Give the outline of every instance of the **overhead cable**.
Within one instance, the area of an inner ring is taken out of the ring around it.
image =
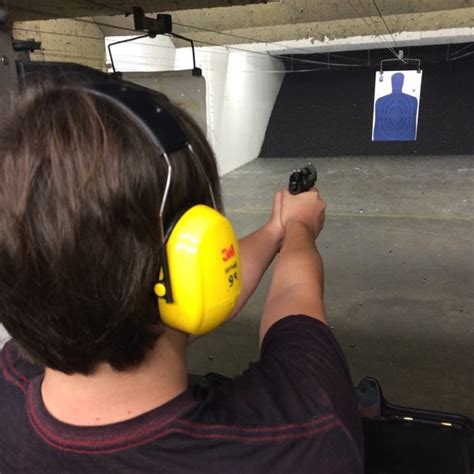
[[[84,35],[75,34],[58,32],[41,30],[37,30],[28,28],[16,27],[15,26],[11,29],[14,31],[21,31],[34,33],[39,34],[44,34],[64,36],[84,39],[88,39],[100,41],[104,41],[104,37],[96,37]]]
[[[381,19],[392,39],[394,46],[398,48],[394,37],[379,7],[376,2],[376,0],[372,0],[372,2],[374,5]],[[398,59],[405,63],[405,62],[403,58],[397,55]]]
[[[370,14],[366,11],[364,5],[358,0],[360,6],[364,9],[364,13],[361,12],[353,5],[351,0],[347,0],[350,6],[357,14],[360,19],[364,21],[364,22],[374,34],[375,37],[387,45],[387,49],[397,58],[399,57],[398,54],[393,47],[391,47],[387,41],[383,36],[378,34],[377,30],[370,23],[369,25],[368,19],[370,18]]]
[[[257,55],[274,58],[275,56],[268,53],[267,52],[255,51],[234,46],[222,46],[208,41],[196,40],[196,43],[219,47],[245,52],[249,54]],[[78,21],[83,23],[110,28],[115,28],[137,34],[136,30],[130,28],[108,24],[82,18],[72,17],[69,19]],[[283,55],[278,55],[277,58],[285,62],[313,64],[318,65],[327,65],[328,62],[311,60],[308,59],[294,58]],[[15,7],[15,9],[30,12],[48,17],[53,16],[53,13],[45,11],[28,9],[20,7]],[[338,67],[361,67],[355,64],[330,63],[331,66]],[[257,44],[262,42],[254,40]],[[92,0],[85,0],[89,2]],[[219,34],[221,32],[215,32]]]
[[[288,49],[290,48],[288,46],[273,42],[267,42],[246,36],[238,35],[205,28],[188,25],[177,22],[173,22],[174,25],[208,32],[215,34],[242,39],[258,44],[269,44]],[[254,51],[234,46],[230,46],[226,45],[225,48],[243,51],[252,54],[257,54],[274,57],[274,55],[267,53],[269,52]],[[327,65],[327,62],[321,61],[298,59],[300,58],[289,58],[291,61],[310,63],[320,65]],[[352,64],[330,63],[330,65],[338,67],[357,67],[361,65]],[[195,40],[196,43],[204,44],[218,47],[223,46],[207,41]],[[101,6],[105,8],[110,6],[91,0],[85,0],[90,4]],[[121,9],[113,6],[113,9],[125,15],[131,14],[129,12],[125,12]],[[278,54],[278,59],[288,58],[288,57],[284,55]]]
[[[452,57],[447,61],[454,61],[468,57],[474,55],[474,51],[469,51],[471,52],[468,52],[459,56]]]

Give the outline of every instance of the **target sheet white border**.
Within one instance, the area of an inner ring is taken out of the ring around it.
[[[371,138],[374,142],[374,137],[376,113],[376,103],[379,98],[388,95],[392,92],[392,76],[397,73],[402,73],[404,76],[404,82],[402,92],[405,94],[410,95],[416,98],[418,102],[418,105],[416,113],[416,135],[417,137],[418,123],[418,119],[420,107],[420,99],[423,71],[418,72],[417,70],[404,70],[398,71],[393,70],[389,71],[382,72],[383,81],[380,81],[381,75],[380,71],[376,71],[374,98],[373,109],[372,132]]]

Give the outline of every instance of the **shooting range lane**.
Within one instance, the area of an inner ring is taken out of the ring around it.
[[[472,291],[474,287],[474,233],[473,222],[474,156],[448,156],[447,157],[319,158],[311,160],[318,170],[318,185],[328,205],[326,226],[318,241],[325,265],[326,283],[326,306],[328,319],[345,351],[355,384],[367,374],[378,378],[387,398],[395,403],[474,416],[474,360],[472,356],[472,343],[474,336]],[[220,372],[229,375],[237,374],[258,357],[258,325],[270,279],[269,271],[253,297],[237,318],[214,333],[198,340],[190,346],[190,373]],[[305,165],[309,159],[259,159],[232,172],[222,179],[227,213],[241,236],[264,223],[270,212],[273,191],[288,185],[289,172],[295,167]]]
[[[446,61],[447,45],[410,48],[411,57],[420,57],[422,61],[423,78],[418,106],[418,127],[415,141],[371,141],[375,76],[376,58],[383,59],[384,50],[371,51],[372,67],[309,72],[304,74],[287,74],[284,79],[270,119],[260,156],[271,158],[277,157],[374,156],[423,156],[474,155],[474,141],[472,133],[472,111],[474,107],[474,96],[472,89],[474,70],[474,61],[470,58],[458,61]],[[391,115],[392,119],[409,111],[398,103]],[[367,51],[343,53],[362,62]],[[415,95],[409,81],[404,84],[403,92]],[[384,71],[384,84],[391,84],[389,71]],[[300,57],[317,59],[318,56],[303,55]],[[403,66],[396,65],[388,68],[398,70]],[[416,71],[415,67],[411,64],[405,68]]]

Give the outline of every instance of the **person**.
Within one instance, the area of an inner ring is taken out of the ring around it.
[[[192,336],[162,323],[153,289],[160,273],[162,237],[158,219],[169,172],[163,155],[135,115],[85,84],[31,87],[16,98],[12,110],[3,117],[0,135],[0,321],[12,337],[1,352],[0,401],[0,473],[204,472],[209,473],[361,473],[363,469],[363,442],[357,402],[344,355],[326,323],[323,301],[323,266],[315,241],[324,225],[325,205],[317,189],[293,196],[285,190],[275,193],[271,215],[264,225],[239,241],[243,290],[229,318],[236,315],[254,291],[271,262],[276,259],[260,325],[260,359],[239,376],[204,388],[188,387],[186,348]],[[164,109],[184,133],[189,146],[169,154],[172,176],[163,217],[166,228],[184,210],[199,203],[223,209],[216,160],[203,134],[189,116],[162,95],[150,92],[148,98],[158,112]]]

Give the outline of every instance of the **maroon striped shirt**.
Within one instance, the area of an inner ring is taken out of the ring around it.
[[[42,401],[40,389],[44,371],[20,357],[13,342],[6,343],[0,357],[0,473],[137,473],[141,472],[192,473],[330,473],[363,473],[362,433],[355,395],[342,351],[328,327],[308,316],[289,316],[271,327],[263,342],[260,361],[254,363],[239,377],[198,390],[189,389],[163,406],[128,421],[97,427],[77,427],[60,422],[49,415]]]

